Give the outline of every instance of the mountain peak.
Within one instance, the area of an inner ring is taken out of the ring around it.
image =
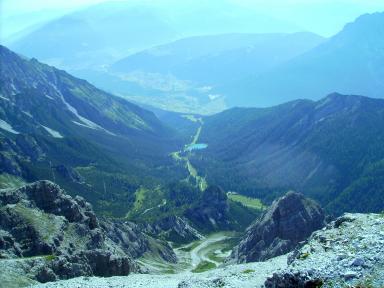
[[[247,233],[242,239],[237,247],[233,251],[231,258],[235,259],[238,263],[261,261],[284,254],[294,248],[299,242],[304,240],[314,231],[321,228],[324,224],[324,213],[320,206],[315,202],[296,192],[291,191],[282,197],[274,201],[265,214],[247,229]]]
[[[325,97],[317,102],[323,104],[327,103],[329,105],[336,106],[341,105],[346,106],[351,105],[355,105],[361,103],[365,103],[374,101],[377,102],[383,102],[383,100],[382,99],[378,99],[370,98],[365,96],[357,95],[348,95],[335,92],[330,94],[329,94]]]
[[[376,36],[384,34],[384,12],[378,12],[370,14],[364,14],[358,17],[356,20],[345,25],[342,31],[333,38],[340,38],[343,40],[349,39],[354,41],[359,40],[358,42],[355,42],[355,46],[360,43],[362,44],[368,41],[372,44],[378,44],[383,45],[384,43],[383,39]]]

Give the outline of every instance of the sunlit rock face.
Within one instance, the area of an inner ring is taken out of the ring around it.
[[[294,192],[288,192],[286,195],[275,201],[262,217],[249,227],[246,234],[234,250],[231,256],[237,263],[264,261],[275,256],[282,255],[292,250],[299,242],[303,241],[309,237],[313,231],[317,230],[323,227],[325,218],[324,213],[320,206],[313,201],[306,198],[302,195]]]

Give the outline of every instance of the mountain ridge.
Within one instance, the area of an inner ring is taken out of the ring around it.
[[[384,60],[383,48],[384,49],[383,35],[384,11],[372,14],[365,14],[345,26],[343,30],[320,45],[302,55],[298,56],[268,72],[258,77],[252,77],[232,83],[221,88],[222,92],[230,96],[237,95],[237,99],[231,103],[235,105],[256,106],[264,107],[274,105],[298,98],[307,98],[316,100],[335,91],[342,94],[351,94],[364,95],[377,98],[384,98],[384,88],[380,80],[383,76],[382,64]]]
[[[380,176],[368,168],[373,165],[378,173],[384,156],[380,143],[384,131],[377,123],[383,122],[384,100],[358,96],[345,96],[335,93],[317,101],[299,100],[269,108],[235,108],[204,119],[204,126],[201,133],[201,141],[208,144],[208,148],[192,159],[192,164],[207,175],[207,181],[212,184],[221,184],[225,190],[240,192],[269,201],[288,190],[295,190],[320,201],[323,206],[333,207],[330,212],[341,213],[346,211],[367,212],[371,209],[377,212],[381,211],[379,203],[381,189],[372,189],[373,198],[366,197],[360,177],[374,178],[380,183]],[[344,201],[353,195],[355,199],[364,199],[365,205],[356,205],[352,200]],[[351,191],[342,192],[355,181],[360,181]]]
[[[176,132],[166,126],[151,112],[145,110],[123,99],[99,90],[84,80],[77,79],[65,72],[35,61],[22,58],[4,47],[0,47],[1,73],[0,100],[2,104],[0,111],[1,126],[0,133],[2,138],[0,157],[2,172],[21,181],[31,182],[41,179],[49,179],[63,186],[68,192],[81,194],[91,201],[97,211],[103,210],[109,213],[120,213],[129,209],[135,196],[135,190],[145,183],[149,186],[175,180],[183,175],[182,169],[169,157],[169,153],[177,149],[182,142]],[[113,204],[121,207],[107,208],[116,197],[122,201]],[[168,178],[163,179],[161,173],[170,173]],[[110,193],[106,195],[106,181]]]

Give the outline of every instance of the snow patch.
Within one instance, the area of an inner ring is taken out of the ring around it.
[[[11,100],[7,98],[0,95],[0,99],[7,100],[5,101],[9,101]]]
[[[33,118],[33,116],[28,112],[22,110],[21,112],[30,117],[31,118]]]
[[[41,125],[52,137],[57,138],[63,138],[63,137],[59,132],[52,129],[43,125]]]
[[[1,119],[0,120],[0,128],[8,132],[15,134],[19,134],[19,132],[13,129],[12,126],[5,121]]]
[[[61,92],[58,90],[56,86],[52,85],[52,86],[56,91],[60,97],[62,101],[68,110],[76,116],[80,121],[80,122],[75,121],[71,121],[74,123],[81,126],[96,130],[101,130],[111,135],[116,136],[115,134],[102,127],[90,120],[80,115],[75,107],[74,107],[67,102]]]

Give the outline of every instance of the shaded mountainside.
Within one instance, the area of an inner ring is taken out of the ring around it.
[[[277,67],[258,77],[250,77],[230,84],[222,88],[223,93],[233,100],[233,105],[252,106],[270,106],[296,99],[308,98],[317,100],[325,95],[335,91],[344,94],[365,95],[371,97],[384,98],[384,85],[382,80],[384,76],[384,12],[362,15],[353,22],[346,25],[343,30],[317,47]]]
[[[132,272],[140,271],[139,266],[133,259],[141,256],[146,253],[160,255],[167,261],[176,262],[176,256],[168,244],[155,240],[144,234],[132,223],[126,222],[115,222],[96,217],[90,204],[77,195],[74,199],[68,195],[57,185],[48,181],[39,181],[22,187],[18,189],[8,189],[0,190],[0,257],[1,283],[13,287],[20,287],[34,280],[45,282],[82,276],[101,276],[126,275]]]
[[[181,145],[181,141],[175,132],[163,125],[154,114],[122,99],[101,91],[85,81],[73,77],[65,72],[40,63],[36,59],[29,60],[14,53],[4,47],[0,47],[1,64],[0,89],[0,161],[1,183],[4,188],[10,183],[30,182],[40,179],[51,179],[63,186],[69,193],[82,195],[94,205],[96,210],[109,214],[123,216],[127,213],[135,198],[135,192],[142,184],[150,187],[184,177],[185,172],[176,165],[168,155],[172,151]]]
[[[246,234],[241,240],[238,246],[235,247],[231,255],[230,261],[233,260],[238,263],[264,261],[271,258],[285,254],[293,250],[297,246],[299,242],[306,240],[311,234],[314,231],[321,229],[325,223],[325,216],[323,211],[317,203],[304,197],[300,194],[293,192],[288,192],[286,195],[274,201],[267,211],[248,228]]]
[[[163,233],[166,240],[177,240],[184,241],[192,235],[184,231],[191,224],[173,220],[179,227],[172,228],[163,223],[175,216],[184,217],[190,207],[200,207],[213,212],[203,219],[189,218],[195,226],[206,228],[205,232],[221,229],[228,229],[236,222],[239,229],[248,225],[251,218],[259,212],[252,211],[227,199],[222,203],[206,201],[202,192],[188,182],[188,169],[183,164],[170,156],[171,152],[180,150],[183,145],[191,141],[190,137],[198,124],[194,116],[171,113],[163,113],[167,123],[178,123],[174,129],[169,128],[152,113],[126,101],[97,89],[85,81],[73,77],[65,72],[40,63],[36,60],[26,60],[2,46],[1,51],[1,67],[0,122],[0,187],[17,187],[23,183],[44,179],[49,179],[59,184],[73,196],[79,195],[90,201],[99,215],[127,218],[141,223],[154,222],[170,233]],[[226,225],[211,225],[207,228],[204,221],[224,221]],[[220,209],[223,209],[229,213],[219,213]]]
[[[319,101],[300,100],[274,107],[262,109],[252,108],[235,108],[204,119],[205,123],[201,133],[200,142],[208,144],[208,148],[201,152],[192,159],[192,163],[199,169],[202,175],[207,175],[208,183],[221,185],[228,191],[235,191],[261,198],[268,202],[278,195],[292,189],[318,200],[329,212],[340,213],[344,211],[379,212],[383,210],[382,176],[384,153],[382,142],[384,138],[384,127],[379,123],[384,123],[384,100],[373,99],[360,96],[346,96],[338,94],[332,94]]]

